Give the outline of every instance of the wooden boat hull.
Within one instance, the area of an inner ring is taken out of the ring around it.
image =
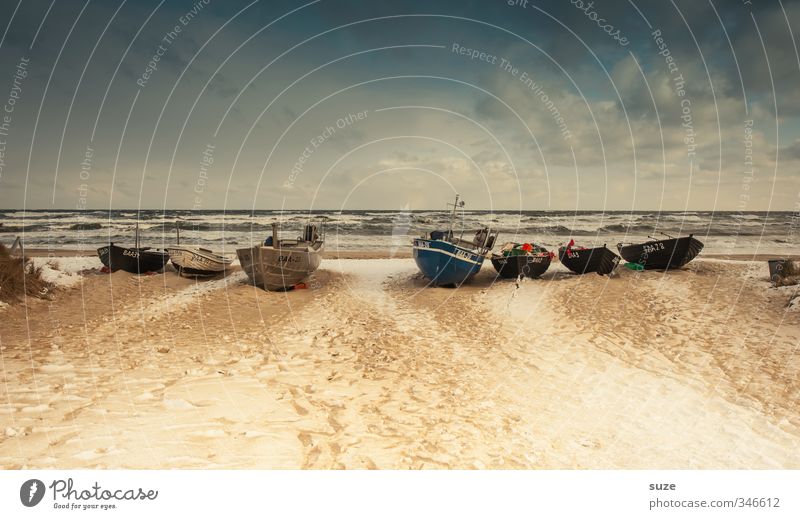
[[[510,256],[504,256],[497,254],[493,254],[491,260],[500,277],[507,278],[518,278],[520,275],[532,278],[538,278],[547,271],[551,263],[551,258],[549,254],[529,254]]]
[[[423,276],[430,280],[433,285],[442,286],[457,286],[470,280],[481,268],[484,256],[442,240],[435,240],[419,238],[413,241],[413,255],[416,263]]]
[[[606,275],[611,273],[618,265],[620,258],[605,246],[588,249],[568,249],[565,247],[559,247],[559,260],[564,266],[574,273],[581,274],[595,272],[600,275]]]
[[[109,246],[98,248],[97,253],[102,263],[111,271],[123,270],[127,272],[138,274],[149,272],[157,272],[163,269],[166,264],[169,260],[169,256],[167,252],[142,248],[126,248],[111,244]]]
[[[644,269],[660,270],[675,269],[680,268],[696,257],[703,248],[703,243],[689,235],[688,237],[674,238],[663,240],[655,240],[639,244],[624,245],[618,244],[619,253],[626,261],[643,265]]]
[[[316,248],[309,246],[290,248],[274,248],[270,246],[259,246],[236,250],[242,268],[246,273],[252,284],[271,291],[286,290],[303,281],[320,266],[322,258],[322,248],[321,244]]]
[[[171,262],[181,276],[202,277],[209,277],[224,274],[225,270],[231,265],[232,259],[197,248],[174,247],[167,249]]]

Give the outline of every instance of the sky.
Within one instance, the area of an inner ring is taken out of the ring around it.
[[[459,192],[469,209],[516,210],[641,210],[798,211],[800,202],[800,1],[623,0],[512,0],[404,1],[356,0],[268,1],[4,0],[0,26],[0,209],[442,209]]]

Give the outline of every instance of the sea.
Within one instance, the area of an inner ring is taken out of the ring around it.
[[[757,253],[792,254],[800,253],[800,216],[797,212],[617,211],[463,211],[453,216],[448,211],[402,209],[393,211],[371,210],[260,211],[234,210],[0,210],[0,243],[10,245],[18,235],[27,248],[68,249],[94,249],[110,242],[132,246],[138,224],[141,246],[164,247],[175,244],[177,239],[176,226],[180,227],[181,244],[198,246],[228,253],[263,241],[272,231],[272,222],[278,222],[281,238],[299,237],[305,224],[312,220],[324,231],[326,248],[346,250],[400,251],[411,247],[411,239],[437,229],[447,229],[452,217],[454,231],[466,237],[484,225],[499,231],[498,244],[506,242],[534,242],[552,249],[573,239],[577,245],[589,247],[606,244],[613,249],[619,242],[642,242],[649,238],[692,234],[705,243],[705,252],[718,254]]]

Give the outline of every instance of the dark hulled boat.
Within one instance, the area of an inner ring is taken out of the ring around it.
[[[559,247],[559,261],[568,269],[574,273],[579,274],[595,272],[600,275],[606,275],[611,273],[618,265],[620,258],[604,245],[602,247],[590,248],[576,248],[571,241],[571,245]]]
[[[500,253],[492,253],[491,260],[493,265],[501,278],[517,278],[521,276],[533,278],[538,278],[547,271],[551,263],[552,258],[552,254],[544,248],[537,245],[513,243],[506,243],[502,248]]]
[[[135,233],[135,246],[131,248],[120,247],[112,242],[106,247],[97,248],[97,253],[102,263],[112,272],[119,270],[123,270],[130,273],[141,274],[149,272],[157,272],[163,269],[170,258],[167,251],[154,249],[147,247],[139,247],[139,228],[137,222]]]
[[[617,244],[621,256],[627,261],[641,265],[646,269],[663,270],[680,268],[696,257],[705,246],[691,234],[687,237],[671,238],[660,240],[654,240],[638,244]]]
[[[110,243],[110,245],[97,249],[98,256],[103,264],[111,271],[123,270],[130,273],[141,274],[148,272],[157,272],[164,268],[169,259],[169,255],[166,251],[154,250],[148,247],[142,248],[126,248]]]

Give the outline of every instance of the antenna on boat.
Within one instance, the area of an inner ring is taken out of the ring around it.
[[[455,202],[452,204],[448,203],[447,205],[453,205],[453,210],[451,215],[450,226],[450,233],[452,237],[452,233],[456,212],[457,208],[459,207],[463,208],[466,203],[462,200],[459,204],[459,199],[460,195],[456,194],[455,198]],[[463,228],[462,233],[463,235]]]

